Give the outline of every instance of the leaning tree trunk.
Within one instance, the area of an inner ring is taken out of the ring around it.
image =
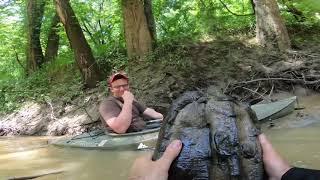
[[[260,45],[265,46],[271,48],[277,48],[282,51],[286,50],[290,48],[290,41],[286,27],[280,15],[280,13],[276,0],[254,0],[255,4],[256,24],[256,34],[258,42]]]
[[[43,54],[40,42],[40,35],[41,27],[45,4],[43,0],[29,0],[27,4],[28,29],[28,41],[27,62],[27,74],[30,74],[35,71],[40,67],[43,62]]]
[[[55,0],[56,7],[60,20],[63,24],[72,49],[73,49],[75,55],[75,59],[80,70],[83,79],[86,86],[90,88],[95,87],[100,78],[103,78],[99,74],[98,67],[93,56],[91,49],[88,43],[85,38],[81,28],[73,10],[68,0]]]
[[[126,45],[128,56],[129,58],[136,57],[141,57],[152,51],[152,43],[153,45],[152,37],[152,33],[148,27],[148,24],[145,12],[144,13],[144,8],[143,1],[137,0],[122,0],[123,15],[124,23],[124,29],[125,33]]]
[[[58,31],[59,24],[58,24],[60,20],[58,14],[56,13],[54,17],[52,19],[50,30],[48,36],[47,45],[45,54],[45,58],[44,58],[46,62],[47,62],[51,61],[55,59],[58,53],[59,41],[59,36],[57,33],[57,29]]]

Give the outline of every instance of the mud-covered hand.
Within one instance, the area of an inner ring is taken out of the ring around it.
[[[168,172],[171,164],[173,161],[179,154],[181,150],[182,146],[182,144],[180,140],[173,140],[169,145],[160,159],[156,161],[152,161],[151,158],[151,153],[150,155],[139,158],[135,161],[131,169],[131,171],[128,179],[131,180],[167,180],[168,176]]]
[[[258,136],[262,149],[263,153],[263,157],[264,167],[269,177],[269,180],[280,180],[283,174],[284,174],[291,168],[289,164],[277,153],[270,142],[263,133]]]

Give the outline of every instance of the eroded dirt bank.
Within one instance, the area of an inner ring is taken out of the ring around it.
[[[171,102],[181,93],[187,90],[201,89],[211,85],[219,86],[225,93],[231,95],[241,101],[252,103],[279,99],[278,94],[282,91],[303,96],[318,94],[320,84],[320,62],[319,45],[310,43],[306,46],[302,45],[297,49],[282,53],[272,50],[266,50],[247,43],[236,41],[220,41],[211,42],[176,44],[163,48],[155,53],[155,56],[145,61],[134,61],[130,72],[129,72],[132,89],[137,99],[165,114]],[[53,101],[48,97],[43,105],[33,102],[26,102],[24,107],[15,113],[1,117],[0,126],[0,135],[53,135],[76,134],[100,127],[98,105],[106,94],[106,87],[99,87],[86,92],[69,102]]]

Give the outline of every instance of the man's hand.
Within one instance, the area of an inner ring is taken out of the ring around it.
[[[163,155],[160,159],[156,161],[152,161],[151,158],[152,155],[150,154],[137,159],[134,163],[131,169],[130,175],[129,176],[129,180],[167,180],[168,176],[168,172],[171,164],[174,159],[178,156],[181,150],[182,146],[182,144],[180,140],[173,140],[169,145]]]
[[[282,175],[286,173],[291,167],[289,165],[275,150],[272,146],[272,145],[263,133],[258,136],[262,148],[263,154],[263,159],[264,167],[269,177],[269,180],[281,180]]]
[[[122,97],[124,101],[125,102],[132,103],[134,99],[134,95],[129,91],[124,91],[124,95],[123,93]]]
[[[159,119],[163,120],[163,116],[162,114],[158,112],[153,109],[149,108],[147,108],[143,113],[144,116],[150,119]]]

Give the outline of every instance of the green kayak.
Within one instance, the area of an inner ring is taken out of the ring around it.
[[[297,97],[295,96],[292,97],[274,102],[269,103],[252,105],[251,107],[256,113],[257,117],[259,121],[264,121],[273,120],[284,116],[294,111]]]
[[[102,130],[93,131],[88,133],[84,133],[80,135],[69,137],[62,137],[58,139],[52,141],[49,143],[57,146],[68,147],[74,147],[92,149],[130,149],[128,150],[136,149],[140,143],[141,143],[158,139],[158,134],[160,127],[156,128],[150,129],[138,132],[122,134],[118,134],[110,133],[107,134]]]

